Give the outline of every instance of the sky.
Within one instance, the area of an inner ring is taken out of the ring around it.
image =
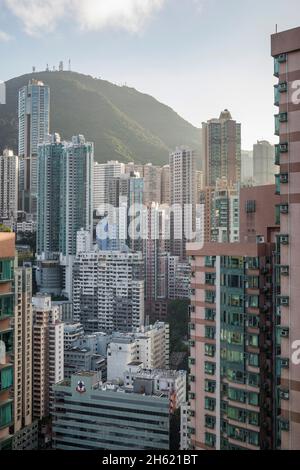
[[[257,140],[265,139],[275,143],[274,128],[273,83],[273,63],[270,53],[270,37],[278,24],[278,31],[300,26],[300,15],[299,0],[87,0],[0,0],[0,81],[5,81],[16,76],[31,72],[34,65],[38,71],[45,70],[47,62],[51,68],[63,60],[66,68],[70,57],[73,70],[121,84],[126,84],[152,96],[172,107],[178,114],[199,128],[203,121],[219,116],[221,109],[230,109],[233,118],[242,123],[242,149],[250,149]]]

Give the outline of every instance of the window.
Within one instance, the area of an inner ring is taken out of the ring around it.
[[[248,400],[249,404],[256,406],[258,406],[259,402],[259,394],[258,394],[254,392],[249,392],[248,395]]]
[[[258,354],[250,353],[249,352],[248,361],[249,365],[255,367],[259,367],[259,358]]]
[[[215,273],[205,273],[205,284],[211,285],[215,285],[216,275]]]
[[[248,385],[258,387],[260,382],[260,378],[258,374],[250,373],[248,373]]]
[[[215,337],[215,327],[207,326],[205,326],[205,337],[210,339],[214,339]]]
[[[210,291],[206,290],[205,293],[205,302],[210,303],[215,303],[215,295],[216,295],[214,291]]]
[[[215,363],[209,362],[205,362],[205,373],[209,375],[213,375],[215,374],[215,370],[216,366]]]
[[[206,308],[205,311],[205,320],[214,320],[215,318],[216,313],[215,309]]]
[[[245,380],[244,373],[240,371],[231,369],[227,369],[226,374],[227,378],[230,382],[243,383],[244,383]]]
[[[229,425],[228,426],[228,436],[233,439],[243,442],[245,442],[247,441],[248,431],[244,429],[235,426]]]
[[[259,304],[259,297],[257,296],[248,296],[249,307],[252,308],[258,308]]]
[[[242,403],[246,403],[247,394],[246,392],[242,390],[229,387],[228,390],[228,398],[233,401],[241,402]]]
[[[214,357],[215,355],[215,346],[210,344],[205,344],[205,355],[210,357]]]
[[[247,318],[248,326],[252,328],[258,328],[259,326],[259,317],[255,315],[248,315]]]
[[[255,412],[251,411],[248,411],[248,420],[250,425],[259,426],[259,414]]]
[[[248,336],[248,338],[249,346],[254,347],[256,347],[256,349],[259,345],[259,336],[254,334],[252,334]]]
[[[236,408],[231,406],[228,406],[227,414],[228,418],[233,419],[233,420],[245,423],[246,422],[247,412],[246,410],[240,408]]]
[[[248,438],[249,440],[249,444],[256,446],[260,445],[259,444],[259,434],[253,431],[249,431]]]
[[[205,426],[211,429],[214,429],[215,428],[216,418],[213,416],[209,415],[205,415]]]
[[[214,434],[208,433],[206,431],[205,436],[205,444],[209,447],[215,447],[216,441],[216,436]]]
[[[216,382],[211,380],[207,380],[206,378],[205,383],[205,391],[211,393],[215,393],[216,386]]]
[[[205,398],[205,409],[212,411],[216,410],[215,409],[216,401],[214,398],[206,397]]]
[[[205,267],[213,267],[215,266],[216,258],[217,257],[211,256],[206,256],[205,259]]]
[[[256,201],[254,200],[247,200],[245,204],[245,207],[246,213],[254,213],[256,210]]]

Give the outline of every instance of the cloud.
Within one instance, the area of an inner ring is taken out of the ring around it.
[[[50,32],[54,30],[60,21],[67,18],[75,23],[82,30],[100,30],[108,27],[112,28],[125,30],[131,32],[139,32],[144,26],[146,21],[165,4],[166,0],[4,0],[7,7],[11,12],[23,22],[24,28],[27,34],[34,35],[38,35],[46,31]]]
[[[1,30],[0,31],[0,42],[7,42],[11,40],[12,38],[12,36],[5,32]]]

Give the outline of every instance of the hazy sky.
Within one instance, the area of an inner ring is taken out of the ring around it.
[[[72,61],[72,69],[118,83],[125,83],[153,96],[172,107],[181,115],[199,128],[202,121],[218,116],[221,109],[228,108],[235,119],[242,123],[243,149],[250,149],[255,141],[263,138],[275,142],[273,131],[273,64],[270,54],[270,34],[274,32],[277,22],[279,31],[300,25],[300,0],[44,0],[0,0],[0,80],[5,80],[31,71],[33,64],[39,70],[44,70],[48,62],[51,67],[63,59],[66,65],[69,57]]]

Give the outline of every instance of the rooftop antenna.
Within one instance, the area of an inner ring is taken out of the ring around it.
[[[69,59],[69,66],[68,67],[70,73],[71,70],[71,59]]]

